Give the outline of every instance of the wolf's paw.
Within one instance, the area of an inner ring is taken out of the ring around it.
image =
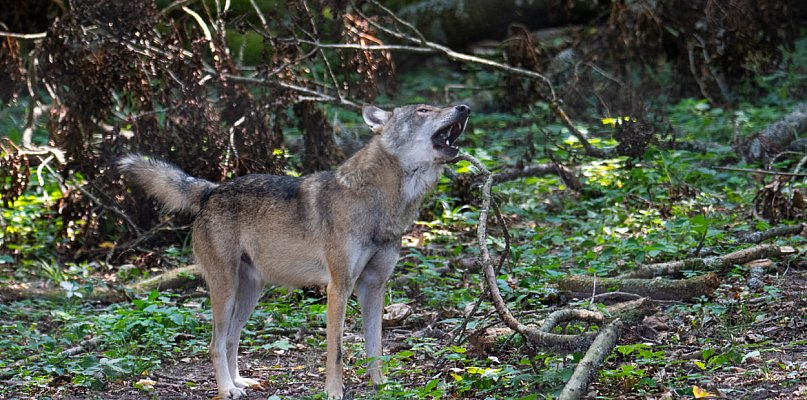
[[[257,386],[261,386],[260,382],[256,380],[248,378],[243,377],[239,377],[234,379],[234,383],[237,388],[247,388]]]
[[[233,387],[229,389],[219,389],[219,400],[236,400],[246,396],[246,392],[240,388]]]

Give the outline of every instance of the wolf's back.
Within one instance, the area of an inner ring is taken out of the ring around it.
[[[150,159],[138,154],[130,154],[121,158],[117,164],[119,169],[133,184],[142,189],[150,196],[156,199],[164,206],[167,211],[195,213],[199,211],[202,197],[218,185],[209,181],[191,176],[172,164],[156,159]]]

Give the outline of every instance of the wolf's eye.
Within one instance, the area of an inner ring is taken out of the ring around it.
[[[426,108],[421,108],[417,110],[418,112],[423,113],[428,113],[430,110]]]

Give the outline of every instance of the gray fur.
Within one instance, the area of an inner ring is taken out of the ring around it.
[[[119,170],[124,173],[131,182],[142,189],[150,196],[158,200],[167,212],[197,213],[200,209],[202,198],[219,185],[203,179],[193,177],[187,174],[172,164],[159,160],[147,158],[141,155],[130,154],[121,158],[117,164]]]
[[[220,185],[190,177],[170,164],[133,155],[122,158],[119,166],[135,183],[171,210],[197,212],[193,228],[194,254],[205,275],[213,310],[213,334],[210,353],[221,399],[239,398],[245,394],[244,388],[258,382],[240,376],[236,360],[240,333],[267,282],[294,287],[318,285],[328,286],[326,390],[330,399],[342,398],[341,342],[346,303],[354,289],[359,295],[368,357],[381,357],[381,321],[384,287],[392,272],[400,250],[401,236],[415,218],[423,197],[436,183],[446,161],[457,155],[453,142],[464,127],[470,112],[466,106],[439,108],[421,105],[401,107],[389,112],[368,105],[362,115],[376,134],[367,145],[335,170],[296,178],[257,174],[241,177]],[[385,381],[378,361],[373,361],[368,368],[369,377],[377,384]],[[450,131],[451,139],[444,137]]]

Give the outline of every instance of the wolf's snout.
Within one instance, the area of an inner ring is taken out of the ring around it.
[[[466,104],[463,104],[455,106],[455,109],[459,112],[463,114],[470,115],[470,110],[469,106],[465,105]]]

